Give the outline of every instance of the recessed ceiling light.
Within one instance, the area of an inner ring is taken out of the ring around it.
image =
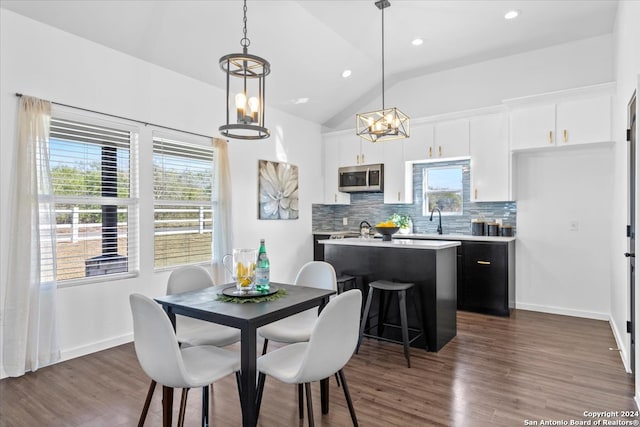
[[[347,77],[351,76],[352,72],[351,70],[347,69],[342,72],[342,77],[345,78],[349,78]]]
[[[518,17],[520,12],[517,10],[511,10],[506,13],[505,13],[504,17],[506,20],[510,20],[515,18]]]
[[[304,104],[308,102],[309,100],[309,98],[297,98],[292,100],[292,103],[296,105],[299,104]]]
[[[423,44],[423,39],[419,38],[417,38],[411,41],[412,45],[417,46],[419,46]]]

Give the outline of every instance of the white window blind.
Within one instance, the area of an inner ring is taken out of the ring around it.
[[[158,269],[180,265],[210,262],[212,255],[213,220],[212,215],[212,197],[214,162],[214,152],[212,147],[200,145],[154,135],[153,140],[154,192],[154,225],[155,229],[154,248],[154,267]]]
[[[61,282],[82,279],[87,277],[133,273],[138,272],[138,241],[137,130],[123,125],[121,129],[111,123],[107,126],[54,117],[51,121],[49,155],[56,214],[57,281]]]

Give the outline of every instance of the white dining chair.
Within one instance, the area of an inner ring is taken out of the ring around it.
[[[210,345],[222,347],[239,342],[241,333],[239,329],[229,327],[184,316],[176,315],[176,334],[178,342],[182,347],[200,345]],[[208,271],[199,266],[185,266],[176,269],[170,274],[167,284],[167,295],[203,289],[215,285]],[[148,390],[144,405],[138,423],[138,427],[143,427],[157,382],[152,380]],[[186,401],[188,391],[183,389],[182,398]]]
[[[240,330],[226,326],[184,316],[176,315],[176,335],[181,345],[214,345],[219,347],[223,347],[240,341]],[[209,273],[203,267],[197,266],[185,266],[174,270],[170,275],[167,284],[167,295],[169,295],[203,289],[214,285],[213,281]]]
[[[315,324],[308,342],[299,342],[282,347],[257,358],[258,381],[257,411],[259,413],[266,375],[288,384],[298,384],[299,416],[303,419],[303,410],[302,383],[305,387],[309,427],[314,426],[310,383],[324,379],[336,373],[339,375],[354,427],[358,425],[356,416],[343,370],[353,354],[358,341],[362,295],[360,290],[353,289],[336,296],[324,307]]]
[[[202,387],[202,426],[208,426],[208,406],[209,396],[208,389],[209,385],[230,374],[236,373],[236,380],[239,387],[240,358],[238,353],[209,345],[198,345],[181,348],[178,344],[174,330],[169,318],[160,305],[151,299],[141,294],[130,294],[130,302],[133,318],[134,340],[136,355],[143,370],[154,381],[164,386],[186,390],[195,387]],[[178,425],[183,426],[186,404],[186,395],[183,391],[179,412]]]
[[[266,354],[269,341],[291,344],[292,343],[308,341],[312,330],[318,318],[318,308],[313,308],[272,323],[266,325],[258,329],[258,333],[264,340],[262,355]],[[295,279],[294,284],[304,286],[337,291],[336,273],[334,268],[331,264],[321,261],[311,261],[302,266]]]

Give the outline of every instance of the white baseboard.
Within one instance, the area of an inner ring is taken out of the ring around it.
[[[133,334],[129,333],[124,335],[93,343],[69,349],[61,349],[61,362],[111,348],[117,346],[133,341]]]
[[[54,363],[55,364],[93,353],[131,342],[133,341],[133,334],[132,333],[117,337],[116,337],[82,346],[69,349],[61,349],[61,359]],[[2,366],[0,369],[0,379],[4,379],[8,376]]]
[[[608,313],[592,312],[587,311],[570,309],[561,307],[556,307],[522,303],[516,302],[516,309],[520,309],[525,310],[541,312],[585,318],[609,321],[611,316]]]
[[[609,323],[615,339],[617,347],[619,350],[620,356],[626,372],[631,374],[631,368],[629,362],[629,356],[627,352],[627,347],[623,338],[620,334],[613,321],[613,319],[609,318]]]

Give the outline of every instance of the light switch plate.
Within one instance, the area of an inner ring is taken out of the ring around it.
[[[343,225],[346,225],[344,226],[348,225],[348,217],[343,217]]]

